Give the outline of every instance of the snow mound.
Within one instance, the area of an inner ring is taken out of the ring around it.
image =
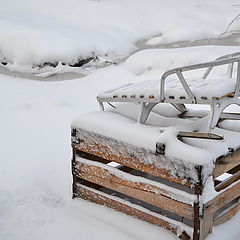
[[[170,1],[158,0],[141,1],[135,0],[130,1],[125,0],[121,1],[116,0],[94,1],[79,0],[59,1],[55,0],[49,1],[45,0],[41,1],[23,0],[19,1],[9,0],[2,5],[0,11],[0,62],[10,63],[14,66],[31,66],[40,65],[46,63],[60,62],[73,64],[82,59],[93,55],[98,56],[103,56],[107,55],[110,60],[121,58],[128,55],[136,48],[134,44],[137,40],[144,38],[151,38],[157,35],[161,35],[157,42],[164,43],[168,43],[178,41],[200,39],[212,37],[216,37],[225,30],[228,24],[236,14],[236,9],[229,0],[217,1],[205,1],[200,3],[199,0]]]

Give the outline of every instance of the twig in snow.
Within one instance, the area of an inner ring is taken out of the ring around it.
[[[218,38],[220,39],[223,35],[227,33],[232,24],[240,19],[240,14],[238,14],[238,15],[234,17],[230,23],[228,25],[224,32],[220,34]]]

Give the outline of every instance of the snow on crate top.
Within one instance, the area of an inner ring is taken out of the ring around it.
[[[139,105],[132,103],[122,103],[117,105],[115,109],[112,108],[103,112],[92,112],[75,119],[72,124],[72,128],[81,129],[98,134],[135,146],[144,148],[155,152],[156,148],[156,143],[159,142],[166,145],[165,156],[172,161],[179,161],[195,165],[202,164],[211,166],[214,160],[220,156],[227,154],[229,151],[229,147],[235,149],[239,147],[240,132],[240,124],[237,124],[230,122],[223,127],[226,129],[220,128],[215,128],[214,132],[221,135],[224,135],[224,140],[220,141],[184,138],[184,142],[178,140],[177,135],[179,131],[191,131],[197,128],[201,131],[201,128],[206,125],[207,118],[202,118],[198,120],[191,120],[168,117],[159,114],[162,110],[161,108],[162,104],[157,105],[154,110],[154,112],[151,112],[146,124],[137,124],[136,121]],[[171,112],[174,108],[169,104],[168,109],[164,109],[165,112]],[[235,131],[231,131],[233,126]],[[239,132],[235,132],[237,128]]]
[[[107,91],[99,94],[98,97],[100,99],[125,99],[130,99],[134,101],[134,99],[150,99],[160,101],[160,79],[155,79],[136,83],[130,83],[126,85],[113,89]],[[235,88],[235,79],[229,78],[219,78],[209,79],[195,78],[191,78],[186,80],[194,96],[198,99],[210,100],[214,97],[221,97],[227,94],[233,93]],[[166,79],[164,92],[167,99],[173,97],[176,99],[183,98],[188,98],[178,78],[168,78]]]

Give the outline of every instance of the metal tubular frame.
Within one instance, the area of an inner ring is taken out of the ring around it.
[[[203,68],[207,68],[207,69],[203,76],[203,79],[206,79],[209,74],[214,67],[223,65],[230,64],[230,75],[232,75],[233,64],[240,61],[240,56],[238,57],[227,58],[226,56],[222,56],[219,61],[218,59],[214,61],[205,63],[190,65],[177,68],[169,70],[164,73],[161,78],[160,85],[160,98],[161,102],[164,102],[165,98],[165,92],[164,94],[165,84],[166,78],[171,75],[176,74],[178,77],[188,97],[192,100],[193,96],[193,94],[186,81],[182,73],[183,72],[199,69]],[[235,94],[238,90],[239,91],[240,84],[239,83],[240,78],[237,78],[236,85],[236,89]],[[238,76],[239,74],[239,66],[238,68]],[[224,57],[226,58],[222,59]]]
[[[151,99],[120,99],[108,98],[104,99],[97,97],[100,107],[101,111],[104,111],[104,107],[103,102],[122,102],[124,101],[137,102],[141,103],[137,122],[141,123],[145,123],[152,109],[156,104],[161,103],[170,103],[180,111],[183,112],[187,112],[186,108],[184,104],[211,104],[211,109],[209,115],[208,127],[207,128],[208,133],[212,133],[211,132],[217,124],[220,117],[226,107],[232,104],[236,104],[240,106],[240,101],[239,97],[240,89],[240,52],[231,54],[225,55],[218,58],[214,61],[203,63],[185,66],[169,70],[163,73],[160,83],[160,99],[156,101],[157,100]],[[228,64],[228,68],[227,73],[230,79],[231,77],[232,79],[234,63],[237,63],[237,73],[235,89],[234,95],[230,97],[227,96],[220,98],[205,100],[201,101],[201,99],[198,100],[194,95],[189,86],[186,80],[183,75],[183,72],[200,69],[207,68],[202,77],[202,79],[206,79],[214,67]],[[178,100],[170,99],[165,99],[165,82],[168,76],[176,74],[185,92],[189,99],[182,99]],[[240,117],[234,117],[240,120]],[[231,115],[231,113],[227,113],[225,114]]]

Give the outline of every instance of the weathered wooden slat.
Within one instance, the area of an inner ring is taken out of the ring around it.
[[[198,170],[204,166],[190,165],[196,175],[194,179],[187,178],[189,170],[189,166],[177,161],[172,162],[164,156],[164,147],[156,148],[156,152],[142,148],[90,132],[79,129],[73,131],[72,145],[74,150],[74,154],[81,156],[81,161],[73,156],[73,189],[74,197],[81,197],[88,200],[109,206],[115,209],[137,217],[146,221],[156,224],[176,233],[178,226],[168,225],[169,223],[166,218],[156,217],[157,211],[166,213],[170,220],[171,216],[173,221],[180,221],[180,215],[190,226],[193,222],[193,240],[203,240],[212,230],[213,225],[221,224],[234,216],[240,208],[239,203],[235,205],[240,195],[240,149],[233,152],[229,149],[229,154],[216,160],[212,175],[216,178],[224,173],[229,173],[234,175],[230,178],[220,183],[214,188],[218,191],[222,191],[217,196],[202,206],[201,199],[202,179],[202,172]],[[195,195],[199,196],[194,203],[194,205],[189,204],[189,201],[183,200],[182,196],[171,195],[181,190],[186,190],[187,193],[194,191]],[[168,163],[174,164],[176,168],[181,175],[174,174],[167,170]],[[196,133],[189,133],[183,132],[183,136],[196,137]],[[109,166],[110,162],[122,164],[115,168]],[[189,235],[182,233],[181,238],[188,239]],[[153,175],[144,179],[144,178],[141,173]],[[165,183],[170,187],[166,188],[157,181]],[[209,134],[203,134],[202,137],[209,139]],[[119,201],[110,194],[116,194]],[[221,213],[215,220],[213,216],[220,213]],[[219,136],[211,135],[212,139]],[[130,201],[124,201],[125,197]],[[174,193],[174,186],[177,190]],[[161,181],[156,178],[162,178]],[[231,206],[226,210],[229,205]]]
[[[112,161],[107,160],[97,156],[81,151],[77,150],[75,150],[76,157],[77,156],[82,157],[82,158],[91,160],[99,162],[106,164],[110,163]]]
[[[239,180],[240,178],[240,171],[236,173],[231,177],[225,180],[218,184],[215,188],[216,191],[220,191],[229,186],[233,183]]]
[[[240,181],[239,183],[221,193],[216,197],[205,204],[204,203],[203,212],[203,217],[201,227],[201,235],[200,240],[205,239],[205,238],[208,234],[212,232],[212,228],[213,226],[224,222],[231,218],[239,209],[240,208],[235,207],[225,214],[217,219],[214,220],[213,217],[214,212],[215,212],[220,209],[233,200],[237,198],[240,194]]]
[[[95,161],[106,164],[111,163],[111,161],[107,160],[104,159],[96,156],[92,155],[91,154],[76,150],[75,153],[76,151],[75,155],[79,157],[81,157],[85,159],[92,160],[90,161]],[[120,165],[116,168],[120,169],[125,172],[128,172],[132,170],[133,169],[122,165]]]
[[[205,204],[205,207],[210,207],[213,209],[213,213],[214,212],[225,206],[226,204],[230,202],[236,198],[240,196],[240,182],[239,182],[232,187],[226,190],[221,193],[216,197]]]
[[[213,224],[213,210],[212,206],[204,206],[203,209],[202,214],[203,216],[201,220],[200,235],[200,239],[198,240],[203,240],[212,232]]]
[[[201,221],[200,223],[199,212],[199,204],[197,201],[194,205],[194,215],[193,224],[194,228],[193,235],[193,239],[195,239],[199,240],[200,234],[200,227],[201,227],[200,225]]]
[[[87,132],[83,130],[78,129],[80,132],[81,139],[78,139],[77,136],[74,136],[75,141],[72,141],[72,146],[77,150],[85,152],[91,154],[109,161],[113,161],[123,165],[143,172],[158,177],[165,179],[171,182],[178,183],[182,185],[190,188],[194,188],[194,186],[189,178],[177,177],[176,174],[172,175],[170,171],[160,167],[153,164],[143,162],[143,159],[151,159],[159,163],[162,161],[163,156],[159,155],[155,153],[141,148],[137,148],[131,145],[131,152],[129,146],[125,146],[124,143],[111,139],[105,137],[97,134]],[[186,171],[186,175],[189,172],[186,166],[180,166],[179,164],[178,168],[182,170],[178,172]],[[165,166],[164,160],[162,166]],[[75,129],[73,132],[78,132]]]
[[[215,166],[213,171],[213,175],[215,178],[232,169],[238,165],[240,165],[240,149],[238,150],[237,150],[228,154],[228,155],[221,157],[216,161]]]
[[[117,176],[113,173],[107,170],[100,167],[88,165],[83,163],[76,162],[76,172],[77,176],[83,179],[105,187],[110,189],[127,195],[136,198],[163,209],[179,215],[185,217],[189,219],[193,219],[193,206],[172,199],[166,196],[172,194],[165,190],[145,183],[128,181]]]
[[[216,226],[225,222],[231,219],[240,209],[240,203],[238,203],[227,212],[225,214],[214,220],[213,225]]]
[[[129,215],[137,217],[137,218],[150,223],[153,224],[157,225],[166,229],[170,231],[176,235],[180,235],[179,237],[182,239],[187,239],[188,234],[184,233],[186,232],[179,233],[181,226],[182,223],[179,223],[179,225],[177,225],[171,222],[171,223],[165,220],[160,218],[160,215],[157,217],[139,209],[140,208],[135,208],[133,204],[129,205],[128,205],[126,201],[123,202],[120,198],[115,197],[114,199],[109,196],[109,197],[99,191],[93,191],[89,188],[84,186],[85,185],[79,185],[78,184],[76,193],[78,197],[88,200],[92,202],[104,205]]]
[[[188,132],[180,131],[178,135],[178,138],[186,137],[187,138],[198,138],[202,139],[215,140],[221,140],[225,139],[221,136],[216,134],[211,133],[195,132]]]
[[[237,166],[233,168],[228,171],[229,174],[234,174],[238,172],[239,170],[240,172],[240,164],[238,165]]]

